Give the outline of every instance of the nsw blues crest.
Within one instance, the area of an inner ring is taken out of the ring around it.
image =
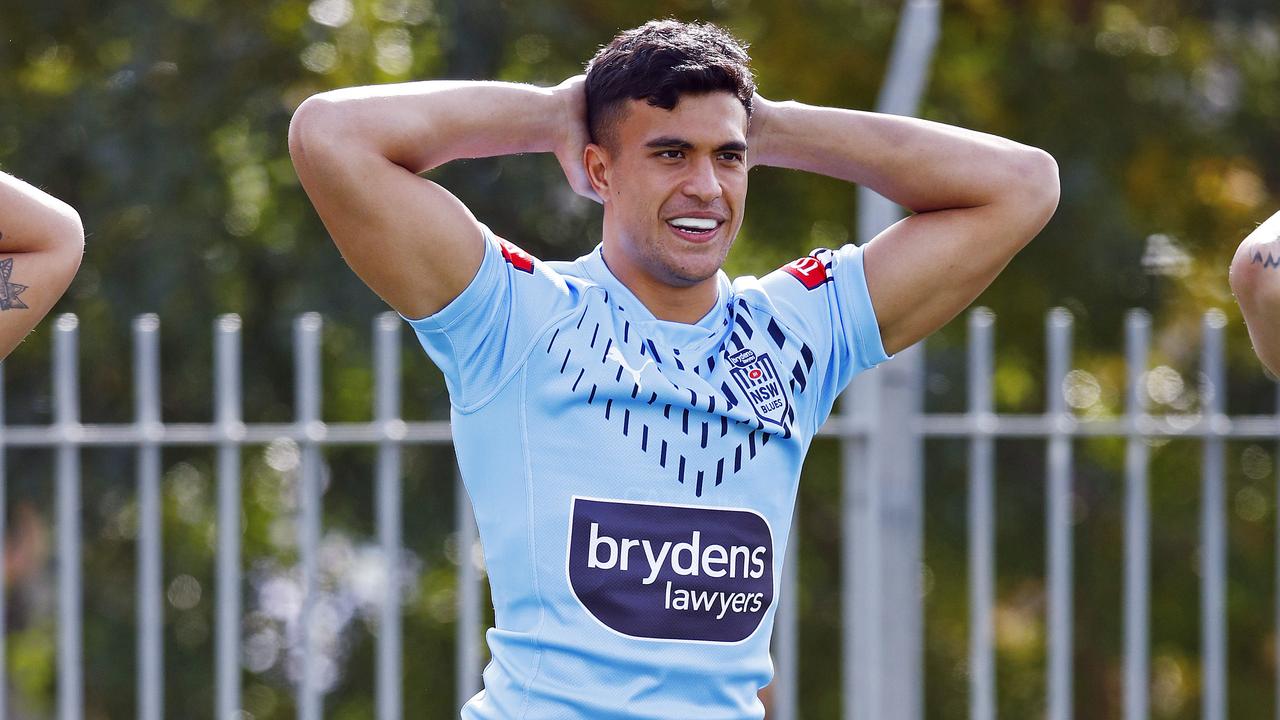
[[[789,400],[772,360],[767,353],[757,353],[747,347],[728,356],[731,367],[730,373],[761,421],[767,426],[772,426],[785,431],[785,422],[790,410]]]

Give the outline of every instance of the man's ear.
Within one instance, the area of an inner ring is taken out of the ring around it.
[[[607,150],[602,146],[595,143],[588,143],[584,149],[584,163],[590,183],[598,196],[607,204],[609,197],[610,170],[612,160]]]

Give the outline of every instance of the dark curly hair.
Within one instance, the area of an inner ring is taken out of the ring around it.
[[[621,32],[607,45],[601,48],[588,64],[586,74],[587,119],[592,141],[604,145],[610,143],[619,112],[626,100],[645,100],[651,105],[668,110],[674,109],[682,93],[701,94],[720,91],[731,93],[741,102],[750,118],[755,87],[746,44],[712,23],[687,23],[668,19],[650,21],[642,26]]]

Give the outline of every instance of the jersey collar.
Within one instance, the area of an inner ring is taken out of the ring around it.
[[[709,336],[718,336],[731,320],[729,306],[732,301],[732,285],[723,270],[719,270],[716,277],[717,299],[713,306],[703,317],[693,324],[658,319],[610,270],[603,256],[603,247],[601,243],[589,254],[580,259],[579,263],[591,280],[603,287],[616,299],[616,305],[632,315],[635,322],[653,326],[677,344],[703,339]]]

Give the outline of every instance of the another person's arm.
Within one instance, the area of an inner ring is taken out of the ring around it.
[[[1262,363],[1276,376],[1280,376],[1280,211],[1249,235],[1239,247],[1230,266],[1230,284],[1242,311],[1255,350]]]
[[[50,310],[69,285],[79,266],[83,254],[84,234],[79,214],[68,205],[16,178],[0,172],[0,359],[6,357]]]
[[[886,353],[894,354],[932,333],[968,306],[994,279],[1016,253],[1042,229],[1057,207],[1059,188],[1056,163],[1048,153],[1003,138],[918,119],[784,102],[771,102],[758,97],[748,141],[750,163],[814,172],[864,185],[916,213],[882,232],[864,250],[865,273]]]
[[[484,251],[480,226],[466,207],[442,186],[417,174],[453,160],[532,152],[556,152],[575,191],[592,194],[581,159],[586,142],[585,95],[580,77],[549,89],[507,83],[435,81],[353,88],[327,92],[308,99],[295,113],[290,129],[290,151],[302,184],[348,264],[378,295],[406,317],[417,318],[435,314],[466,288],[480,265]]]

